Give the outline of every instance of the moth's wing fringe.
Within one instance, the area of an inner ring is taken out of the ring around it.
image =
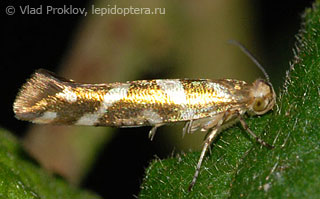
[[[13,106],[13,110],[16,118],[23,120],[31,120],[40,116],[41,111],[34,109],[41,100],[46,98],[49,96],[53,96],[57,93],[62,91],[67,83],[71,81],[58,77],[53,73],[44,69],[40,69],[35,72],[27,82],[23,85],[16,98]]]

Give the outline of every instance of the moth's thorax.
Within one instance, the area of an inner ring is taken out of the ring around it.
[[[275,103],[276,95],[273,88],[271,84],[261,79],[257,79],[253,84],[250,90],[250,97],[251,99],[249,104],[248,105],[248,112],[251,114],[255,114],[260,115],[265,113],[272,109]]]

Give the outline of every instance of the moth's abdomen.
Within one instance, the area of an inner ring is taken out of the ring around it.
[[[14,111],[18,119],[26,120],[38,123],[71,124],[83,125],[122,126],[142,126],[181,121],[194,120],[201,118],[209,117],[213,115],[226,110],[231,105],[241,99],[241,94],[238,99],[234,99],[232,92],[236,92],[244,88],[246,83],[234,80],[220,80],[215,82],[208,80],[147,80],[135,81],[124,83],[100,84],[79,84],[72,81],[59,78],[44,70],[38,70],[23,87],[18,95],[14,105]]]

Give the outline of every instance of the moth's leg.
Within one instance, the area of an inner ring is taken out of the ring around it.
[[[195,173],[191,182],[188,188],[189,191],[191,191],[191,190],[195,184],[198,177],[202,162],[205,154],[208,148],[214,139],[218,134],[218,129],[216,128],[212,130],[204,143],[204,145],[199,159],[197,164]]]
[[[193,123],[193,120],[191,120],[187,122],[186,123],[183,129],[183,133],[182,137],[184,137],[186,133],[190,133],[191,132],[191,128]]]
[[[260,138],[250,129],[249,128],[247,124],[243,118],[239,113],[238,115],[239,119],[242,126],[257,142],[264,146],[272,149],[273,148],[275,147],[271,145],[266,142]]]
[[[223,117],[219,121],[215,127],[209,132],[207,137],[204,143],[200,157],[197,164],[195,173],[191,182],[188,188],[189,191],[191,191],[191,190],[195,184],[198,177],[203,159],[206,153],[206,152],[215,138],[216,138],[219,133],[220,128],[223,123],[228,115],[229,113],[228,111],[224,113]]]
[[[151,141],[152,141],[155,135],[156,131],[158,127],[163,126],[163,124],[157,124],[153,126],[149,132],[149,135],[148,136]]]

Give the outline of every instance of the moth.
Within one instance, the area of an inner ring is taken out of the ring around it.
[[[261,144],[268,147],[272,147],[254,134],[248,127],[244,119],[245,112],[251,115],[261,115],[272,109],[275,103],[276,95],[268,76],[264,69],[245,47],[237,42],[231,41],[236,45],[252,59],[263,72],[266,79],[258,79],[251,84],[239,80],[229,79],[212,80],[208,79],[164,79],[129,81],[124,83],[90,84],[83,84],[59,77],[53,73],[43,69],[37,70],[27,82],[23,85],[14,102],[13,109],[16,118],[41,124],[83,125],[96,126],[131,127],[152,126],[149,136],[152,141],[158,127],[169,123],[184,122],[183,134],[199,130],[207,132],[207,136],[204,141],[203,148],[192,180],[188,189],[192,189],[198,177],[202,162],[208,148],[221,131],[240,121],[243,128]]]

